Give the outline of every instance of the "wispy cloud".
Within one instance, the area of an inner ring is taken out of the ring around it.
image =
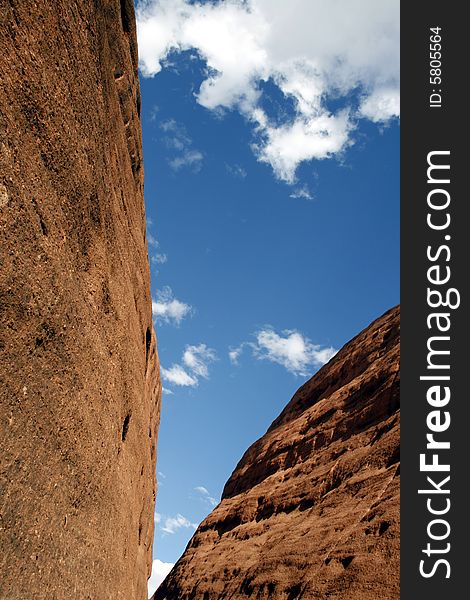
[[[198,385],[198,379],[187,372],[180,364],[175,364],[167,369],[163,367],[161,369],[162,378],[170,383],[178,386],[189,387],[194,387]]]
[[[267,360],[282,366],[295,375],[308,376],[312,370],[324,365],[336,354],[337,350],[332,347],[322,347],[321,345],[312,343],[309,339],[300,332],[295,330],[285,330],[278,335],[271,327],[267,327],[255,333],[256,342],[244,342],[238,347],[229,349],[229,357],[232,363],[236,365],[245,347],[250,348],[253,356],[260,360]]]
[[[183,362],[193,373],[199,377],[208,378],[209,374],[208,365],[216,360],[216,355],[215,351],[204,344],[196,345],[187,345],[183,354]]]
[[[193,489],[199,494],[199,495],[202,500],[206,503],[212,507],[215,507],[218,503],[216,499],[210,495],[210,492],[203,486],[198,486]]]
[[[152,563],[152,569],[151,576],[148,581],[148,598],[151,598],[174,566],[174,563],[164,562],[158,559],[154,559]]]
[[[150,109],[149,116],[150,121],[154,122],[157,120],[160,110],[159,106],[157,105],[155,105]]]
[[[237,178],[242,179],[246,178],[247,174],[246,170],[241,166],[237,164],[230,164],[226,163],[225,167],[226,167],[227,172],[231,174],[233,177]]]
[[[197,529],[198,524],[190,521],[185,517],[179,513],[174,517],[168,517],[163,520],[163,524],[160,528],[163,533],[170,534],[175,534],[179,529],[184,528],[188,528]]]
[[[238,365],[238,360],[243,350],[244,343],[238,347],[229,349],[229,358],[231,363],[235,365]]]
[[[207,65],[206,74],[196,95],[198,104],[219,114],[224,110],[237,109],[252,125],[255,139],[252,147],[259,160],[269,164],[278,178],[290,183],[295,183],[297,167],[304,161],[338,156],[354,142],[354,131],[360,118],[381,124],[399,115],[399,4],[396,0],[338,0],[332,3],[321,0],[295,0],[295,11],[290,3],[278,0],[235,0],[228,2],[193,2],[189,0],[146,0],[139,3],[137,12],[140,64],[143,76],[154,76],[162,70],[170,53],[195,49]],[[270,87],[259,85],[269,80],[286,100],[278,111],[264,103]]]
[[[168,259],[166,254],[162,253],[156,253],[158,254],[151,255],[150,259],[152,264],[162,264],[166,263]]]
[[[203,155],[200,151],[196,150],[187,150],[189,149],[183,151],[181,155],[174,158],[168,161],[169,165],[173,170],[177,171],[184,167],[190,167],[194,173],[199,172],[202,166]]]
[[[202,153],[193,147],[193,143],[184,126],[173,119],[169,119],[160,123],[160,127],[164,134],[163,141],[173,156],[167,159],[170,166],[175,172],[185,167],[189,167],[195,173],[199,172],[202,167],[204,157]]]
[[[175,385],[181,386],[192,387],[197,386],[201,377],[207,379],[209,378],[209,365],[217,359],[216,352],[205,344],[196,345],[187,345],[182,356],[182,364],[174,364],[168,369],[162,367],[161,371],[163,379]]]
[[[152,314],[157,321],[179,325],[185,317],[191,314],[192,310],[191,306],[175,298],[170,287],[166,286],[157,293],[157,299],[152,301]]]
[[[290,195],[291,198],[298,199],[312,200],[313,196],[310,191],[307,185],[303,185],[303,186],[295,188],[293,192]]]
[[[167,262],[167,255],[161,252],[156,252],[160,247],[160,243],[150,231],[147,232],[147,237],[149,249],[150,260],[152,264],[163,264]],[[151,219],[147,218],[147,226],[149,227],[153,225]]]
[[[159,248],[159,244],[158,240],[154,237],[154,235],[149,232],[147,234],[147,238],[149,246],[156,248]],[[151,223],[147,219],[148,225],[151,225]]]

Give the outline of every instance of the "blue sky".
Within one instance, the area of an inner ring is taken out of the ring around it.
[[[275,27],[263,0],[251,4],[257,21],[247,20],[246,4],[230,1],[217,13],[217,2],[201,14],[205,5],[151,1],[139,15],[145,186],[152,292],[164,389],[158,452],[158,492],[154,556],[156,572],[179,558],[196,526],[220,499],[221,489],[244,452],[265,431],[299,387],[339,348],[375,318],[399,301],[399,123],[397,117],[398,74],[390,67],[394,60],[384,48],[381,72],[365,47],[361,56],[341,55],[344,39],[329,51],[341,56],[343,63],[333,83],[323,73],[335,71],[331,56],[322,56],[313,71],[308,67],[317,59],[316,48],[288,48],[292,59],[273,57],[268,42],[233,61],[224,39],[205,48],[211,23],[235,23],[234,31],[257,44],[264,30]],[[397,30],[395,9],[384,16],[379,12],[376,25],[362,24],[365,32]],[[142,23],[157,37],[162,20],[171,39],[157,48],[145,42]],[[202,18],[203,41],[180,31],[185,19],[194,20],[189,30],[197,33]],[[297,6],[319,11],[322,3],[297,1]],[[263,62],[254,66],[252,56],[259,52]],[[278,47],[289,32],[278,31]],[[326,12],[321,18],[327,23],[336,17]],[[299,69],[298,51],[305,60]]]

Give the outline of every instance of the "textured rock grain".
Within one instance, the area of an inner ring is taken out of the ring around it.
[[[155,446],[159,415],[160,384],[151,309],[143,195],[139,90],[133,0],[0,0],[0,366],[1,388],[0,429],[0,596],[3,600],[48,599],[144,599],[151,562],[155,484]]]
[[[399,598],[399,313],[396,307],[373,323],[349,343],[309,381],[301,387],[265,435],[248,449],[225,486],[222,501],[199,527],[183,555],[155,595],[155,600],[214,600],[246,598],[279,600],[310,599],[386,600]]]

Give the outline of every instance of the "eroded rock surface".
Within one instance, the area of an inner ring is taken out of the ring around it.
[[[139,91],[133,0],[0,0],[0,368],[1,386],[0,431],[0,596],[3,600],[48,599],[145,599],[150,568],[155,492],[155,445],[159,414],[158,364],[152,319],[144,210]]]
[[[302,386],[265,435],[248,449],[225,486],[222,501],[199,527],[181,558],[155,595],[155,600],[283,599],[387,600],[399,597],[399,312],[396,307],[377,320],[350,342],[310,380]]]

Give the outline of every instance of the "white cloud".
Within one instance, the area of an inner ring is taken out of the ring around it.
[[[161,514],[157,512],[155,512],[154,515],[154,520],[155,524],[159,524],[161,521]]]
[[[191,143],[187,135],[185,128],[179,123],[174,119],[168,119],[160,123],[160,129],[166,133],[171,133],[175,135],[175,138],[183,140],[186,143]]]
[[[151,263],[156,264],[163,264],[167,262],[167,255],[163,253],[158,253],[158,252],[154,254],[150,253],[150,259]],[[147,232],[147,237],[149,248],[153,248],[156,250],[160,248],[160,244],[158,240],[154,236],[151,232]],[[152,219],[147,218],[147,225],[149,226],[153,225]]]
[[[198,346],[192,345],[186,346],[183,356],[183,363],[196,375],[207,379],[209,374],[208,369],[208,365],[216,359],[216,355],[215,352],[204,344],[199,344]]]
[[[243,345],[240,346],[229,350],[229,357],[230,361],[233,365],[237,365],[238,363],[239,356],[240,356],[243,350]]]
[[[168,517],[164,520],[163,525],[161,528],[161,531],[167,534],[172,534],[176,533],[179,529],[184,528],[190,528],[197,529],[197,524],[190,522],[187,518],[182,515],[178,513],[175,517]]]
[[[174,393],[171,389],[165,388],[163,385],[162,387],[162,394],[167,395],[173,395]]]
[[[203,157],[202,153],[196,150],[189,150],[187,149],[183,151],[181,155],[174,158],[168,161],[170,166],[173,170],[177,171],[184,167],[191,167],[194,172],[199,172],[202,166]]]
[[[302,186],[297,188],[290,194],[291,199],[292,198],[297,199],[301,199],[312,200],[313,196],[310,191],[306,184]]]
[[[208,67],[196,97],[201,105],[211,110],[236,109],[254,124],[257,142],[252,146],[260,160],[270,164],[278,178],[293,184],[298,164],[307,160],[328,158],[339,154],[353,142],[353,131],[359,117],[382,123],[399,114],[399,0],[336,0],[330,3],[323,0],[234,0],[201,3],[184,0],[147,0],[140,2],[137,12],[141,69],[144,76],[153,76],[161,70],[170,52],[195,49]],[[268,93],[260,84],[268,81],[276,86],[291,105],[278,114],[269,114],[261,108],[263,96]],[[335,100],[338,108],[330,108],[329,100]]]
[[[199,493],[203,501],[210,505],[211,507],[215,507],[218,503],[216,499],[211,496],[209,491],[203,486],[198,486],[194,488],[194,490]]]
[[[167,369],[163,367],[161,368],[162,378],[167,381],[177,386],[194,387],[198,385],[198,381],[196,377],[191,376],[181,365],[173,364],[171,368]]]
[[[393,89],[386,88],[376,90],[370,95],[365,98],[361,106],[361,115],[375,122],[379,122],[386,123],[391,115],[399,117],[400,111],[400,99]]]
[[[148,243],[149,245],[154,247],[157,248],[159,247],[159,243],[157,239],[150,233],[147,233],[147,237]],[[148,225],[150,225],[149,219],[148,221]]]
[[[266,327],[255,334],[256,342],[243,342],[240,346],[229,351],[229,357],[232,363],[236,365],[245,347],[251,348],[252,353],[257,359],[270,361],[281,365],[294,374],[302,376],[307,376],[311,370],[320,367],[331,359],[338,352],[332,347],[322,347],[318,344],[314,344],[300,332],[293,330],[286,330],[279,334],[270,327]]]
[[[297,375],[307,376],[310,368],[320,367],[333,357],[337,350],[331,347],[323,348],[319,345],[313,343],[301,333],[297,331],[286,330],[280,335],[270,328],[267,328],[260,331],[256,334],[257,341],[253,348],[255,356],[259,359],[265,359],[283,366],[289,371]]]
[[[167,369],[162,367],[161,371],[163,379],[178,386],[194,387],[198,385],[200,377],[207,379],[209,378],[209,365],[217,359],[216,352],[205,344],[187,345],[182,356],[182,364],[173,364],[171,368]]]
[[[168,259],[166,254],[162,253],[158,253],[154,255],[151,255],[151,259],[150,259],[153,264],[162,264],[166,263]]]
[[[334,115],[324,111],[306,118],[298,118],[294,122],[279,126],[265,126],[264,131],[264,142],[257,146],[259,160],[270,164],[278,178],[292,184],[296,181],[295,177],[296,169],[300,163],[307,160],[328,158],[341,152],[350,143],[349,132],[352,127],[348,111],[344,110]]]
[[[151,576],[148,581],[148,598],[150,599],[169,573],[173,567],[174,563],[163,562],[158,559],[154,559],[152,563],[152,569]]]
[[[167,323],[172,323],[179,325],[187,315],[191,314],[192,310],[191,306],[173,297],[172,291],[170,287],[166,286],[158,292],[157,299],[152,301],[152,313],[155,319]]]
[[[185,167],[189,167],[195,173],[199,172],[202,166],[203,158],[203,154],[198,150],[193,148],[193,143],[184,126],[173,119],[169,119],[160,123],[160,129],[165,133],[163,141],[174,157],[167,159],[170,166],[175,172]]]

